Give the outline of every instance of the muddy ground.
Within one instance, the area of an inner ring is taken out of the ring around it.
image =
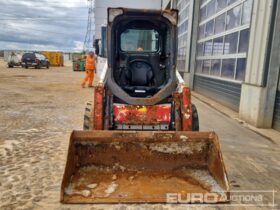
[[[0,186],[0,210],[17,209],[65,209],[87,209],[91,210],[112,209],[126,210],[131,209],[152,209],[156,210],[175,209],[257,209],[255,206],[232,207],[224,206],[211,206],[159,205],[65,205],[59,204],[60,186],[65,164],[70,133],[74,129],[82,129],[83,115],[85,104],[92,98],[92,89],[87,88],[82,89],[80,85],[84,72],[73,72],[70,67],[64,67],[47,69],[24,69],[20,68],[8,69],[4,62],[0,60]],[[273,142],[245,128],[236,121],[230,119],[199,101],[195,100],[199,111],[202,130],[216,130],[220,136],[224,158],[233,190],[279,190],[274,196],[279,200],[280,178],[280,148],[278,142]],[[277,209],[277,207],[271,207],[268,209]],[[262,209],[269,207],[258,207]]]

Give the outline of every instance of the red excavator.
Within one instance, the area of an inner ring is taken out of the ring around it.
[[[104,76],[99,84],[94,87],[93,102],[87,104],[84,119],[84,131],[73,131],[70,141],[67,162],[61,188],[61,202],[66,203],[208,203],[229,202],[229,186],[226,172],[217,135],[213,132],[199,132],[198,114],[195,106],[191,102],[191,91],[184,83],[176,69],[177,49],[177,10],[141,10],[121,8],[108,8],[107,42],[108,62]]]

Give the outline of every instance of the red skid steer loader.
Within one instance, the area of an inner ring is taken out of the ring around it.
[[[191,102],[191,96],[190,89],[185,86],[176,69],[177,35],[177,10],[171,10],[160,11],[154,10],[142,10],[119,8],[109,8],[107,32],[108,62],[106,74],[103,81],[94,88],[93,102],[87,104],[84,119],[84,131],[73,131],[71,136],[66,166],[61,188],[61,202],[66,203],[182,203],[216,203],[229,201],[229,186],[226,172],[217,135],[213,132],[199,132],[198,114],[195,106]]]

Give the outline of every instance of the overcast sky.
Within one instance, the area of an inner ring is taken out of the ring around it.
[[[40,50],[79,51],[77,50],[82,50],[87,26],[87,19],[88,13],[87,4],[87,0],[0,0],[0,49]]]

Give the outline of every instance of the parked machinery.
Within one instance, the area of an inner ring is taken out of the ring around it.
[[[73,54],[72,62],[73,66],[73,71],[85,71],[86,55],[83,53],[75,53],[77,54]]]

